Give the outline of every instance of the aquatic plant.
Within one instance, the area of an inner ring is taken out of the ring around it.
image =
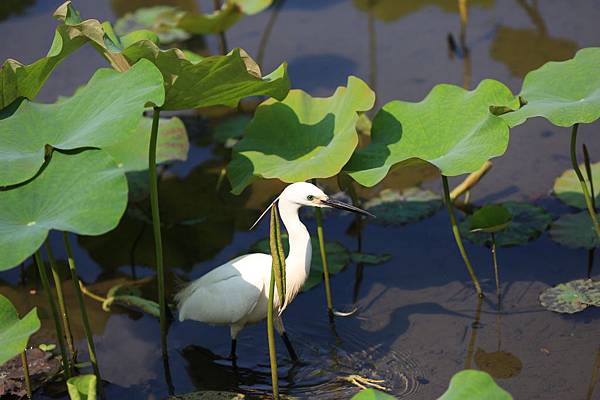
[[[91,375],[82,375],[71,378],[67,380],[67,387],[70,400],[96,400],[97,396],[97,392],[96,388],[97,384],[97,378],[95,375]]]
[[[417,187],[411,187],[400,192],[390,189],[384,189],[377,196],[370,199],[363,204],[364,208],[368,211],[377,216],[373,223],[396,226],[400,226],[418,221],[434,214],[442,208],[443,203],[441,197],[434,192]]]
[[[600,283],[587,279],[580,279],[559,284],[554,287],[549,288],[545,290],[540,294],[539,298],[541,305],[551,311],[562,313],[572,314],[583,310],[590,306],[600,307]]]

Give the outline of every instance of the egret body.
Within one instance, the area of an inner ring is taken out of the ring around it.
[[[246,325],[259,322],[267,317],[268,301],[268,294],[272,268],[271,254],[253,253],[238,257],[214,269],[188,285],[175,295],[179,311],[179,320],[194,320],[214,325],[229,325],[232,342],[230,357],[235,361],[236,340],[239,333]],[[312,251],[309,232],[299,218],[298,212],[301,206],[322,207],[334,207],[368,215],[370,214],[358,208],[329,198],[324,192],[314,185],[306,182],[301,182],[288,185],[271,206],[276,204],[288,235],[289,245],[289,253],[286,258],[286,282],[285,299],[280,299],[276,290],[274,296],[274,309],[280,310],[275,322],[275,327],[281,336],[292,359],[297,360],[296,354],[285,332],[281,318],[281,312],[293,301],[308,277],[310,270]]]

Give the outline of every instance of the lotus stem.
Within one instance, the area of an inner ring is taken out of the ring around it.
[[[68,234],[65,230],[63,233],[63,240],[67,254],[69,267],[71,275],[71,279],[76,293],[79,304],[84,330],[86,337],[90,360],[95,374],[97,378],[98,386],[102,388],[102,382],[100,372],[98,365],[95,347],[93,339],[93,334],[91,329],[87,312],[84,301],[79,278],[76,271],[76,267]]]
[[[69,319],[65,304],[61,279],[56,261],[48,239],[46,239],[45,244],[46,251],[48,255],[49,262],[51,269],[55,286],[59,309],[62,319],[67,345],[71,355],[71,360],[76,363],[76,350],[74,346],[72,333]]]
[[[477,293],[480,298],[484,297],[481,287],[465,249],[462,240],[454,211],[453,203],[450,198],[450,194],[447,176],[442,175],[442,179],[445,201],[450,219],[455,240],[468,271]]]
[[[493,232],[491,233],[492,245],[491,250],[493,262],[495,276],[496,286],[496,291],[498,299],[499,301],[500,299],[500,287],[499,268],[497,260],[497,250],[495,234]]]
[[[219,34],[219,43],[220,53],[225,56],[228,52],[228,47],[226,38],[225,33],[224,31],[220,31]],[[215,12],[220,10],[222,6],[221,1],[219,0],[213,0],[214,8]]]
[[[471,325],[472,331],[471,329],[471,334],[467,348],[467,354],[465,360],[465,365],[464,369],[471,369],[472,364],[472,360],[476,342],[477,340],[477,330],[479,329],[479,325],[481,316],[481,312],[483,300],[483,297],[479,297],[477,300],[477,305],[475,319]]]
[[[492,162],[488,160],[476,171],[470,174],[458,185],[450,192],[450,197],[453,202],[463,194],[468,195],[469,190],[473,188],[492,168]],[[468,201],[465,197],[465,203],[468,204]]]
[[[258,65],[262,65],[263,60],[268,41],[270,37],[277,18],[286,0],[275,0],[273,3],[272,11],[268,21],[262,34],[259,42],[257,54],[256,61]]]
[[[61,353],[64,372],[67,379],[71,377],[71,373],[65,343],[65,339],[56,304],[53,298],[47,273],[39,249],[34,253],[34,258],[37,265],[40,277],[44,291],[47,293],[48,301],[54,321],[57,338]]]
[[[26,353],[26,349],[21,352],[21,358],[24,377],[28,399],[32,399],[32,389],[30,377],[29,372],[28,362]]]
[[[593,209],[595,213],[597,212],[595,198],[595,194],[591,164],[589,153],[586,145],[584,144],[581,146],[583,147],[584,163],[586,171],[587,178],[589,182],[591,199]]]
[[[156,160],[157,142],[160,112],[160,108],[155,107],[153,113],[153,118],[149,151],[149,169],[151,206],[153,229],[155,245],[155,252],[157,273],[160,321],[160,338],[162,353],[163,357],[167,357],[167,343],[166,339],[167,327],[165,280],[163,261],[161,229],[158,193],[158,187],[156,167]]]
[[[600,239],[600,226],[591,196],[584,178],[577,161],[576,150],[576,145],[578,126],[580,124],[576,124],[572,127],[570,152],[572,165],[577,177],[580,182],[582,190],[585,200],[588,211],[599,239]]]
[[[274,328],[274,302],[276,270],[277,266],[275,260],[279,260],[280,254],[276,246],[277,238],[277,227],[274,221],[277,217],[276,206],[274,206],[271,211],[270,248],[272,259],[272,267],[269,290],[268,304],[267,327],[268,343],[272,382],[272,390],[274,399],[278,400],[279,396],[278,379],[276,350]],[[280,298],[280,302],[281,304],[284,300]]]
[[[590,383],[588,389],[586,400],[592,400],[593,395],[596,384],[600,375],[600,347],[599,347],[596,353],[594,364],[592,368],[592,374]]]

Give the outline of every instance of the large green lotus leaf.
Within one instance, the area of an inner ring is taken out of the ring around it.
[[[95,375],[91,374],[83,375],[70,378],[67,381],[67,387],[69,395],[70,400],[96,400],[97,396],[96,391],[97,379]]]
[[[370,145],[357,151],[345,169],[359,184],[366,186],[373,186],[382,180],[393,165],[407,160],[416,158],[431,163],[439,169],[443,175],[452,176],[473,172],[479,169],[484,162],[505,152],[509,138],[509,128],[503,120],[489,112],[490,105],[506,106],[512,109],[518,107],[518,99],[514,97],[508,88],[498,81],[484,79],[475,90],[469,91],[454,85],[444,84],[436,85],[423,101],[416,103],[400,101],[393,101],[385,105],[377,114],[373,122]]]
[[[442,11],[448,13],[459,13],[458,1],[438,0],[405,1],[393,0],[353,0],[353,4],[362,11],[368,12],[372,12],[375,17],[380,20],[386,22],[392,22],[414,13],[418,12],[426,8],[437,7]],[[494,0],[468,0],[469,7],[491,8],[494,4]]]
[[[540,294],[539,299],[542,306],[551,311],[562,313],[572,314],[583,310],[591,305],[600,306],[600,283],[590,280],[580,279],[565,283],[546,289]]]
[[[384,392],[374,389],[370,388],[362,390],[358,393],[352,397],[352,400],[392,400],[396,399],[396,398]]]
[[[399,192],[395,190],[387,189],[382,190],[377,197],[371,199],[364,203],[364,208],[373,214],[377,216],[372,222],[385,225],[390,225],[401,226],[410,223],[416,222],[432,215],[438,211],[442,206],[442,200],[439,195],[430,191],[417,187],[412,187]]]
[[[502,230],[495,234],[496,245],[503,247],[522,245],[530,241],[537,239],[548,227],[552,221],[552,217],[541,207],[526,203],[514,202],[506,202],[501,205],[508,211],[511,216],[510,224]],[[471,215],[461,222],[459,226],[461,234],[468,240],[475,244],[491,246],[491,235],[483,232],[472,232],[471,229],[473,216]]]
[[[127,202],[127,183],[122,169],[118,168],[111,156],[102,150],[88,150],[75,154],[69,155],[54,151],[50,161],[37,177],[28,184],[6,191],[0,191],[0,271],[8,269],[20,263],[38,249],[51,229],[73,232],[82,235],[98,235],[113,229],[118,223],[124,212]]]
[[[451,379],[448,390],[437,400],[512,400],[512,396],[494,382],[492,378],[488,373],[476,370],[464,370],[455,374]]]
[[[289,91],[290,84],[287,74],[287,64],[283,64],[266,76],[262,76],[258,66],[242,49],[234,49],[228,55],[207,57],[195,62],[188,60],[183,53],[177,49],[162,51],[153,43],[147,40],[142,40],[123,50],[123,54],[130,63],[134,63],[143,57],[155,63],[163,74],[165,82],[166,99],[162,108],[166,110],[177,110],[222,105],[230,107],[235,107],[241,99],[251,96],[269,96],[279,99],[283,99]]]
[[[24,318],[19,319],[17,311],[9,299],[0,294],[0,366],[4,363],[22,352],[26,347],[30,336],[41,328],[41,324],[37,314],[37,309],[33,308]]]
[[[552,240],[565,246],[573,248],[579,248],[592,249],[600,246],[600,241],[596,232],[589,214],[586,210],[575,214],[569,214],[563,215],[551,225],[549,233]]]
[[[538,69],[528,73],[524,80],[520,96],[528,103],[519,109],[502,115],[511,127],[521,124],[527,119],[533,117],[544,117],[556,126],[569,127],[577,123],[590,123],[600,118],[600,59],[600,48],[587,48],[578,51],[573,59],[561,62],[548,62]]]
[[[496,233],[506,228],[510,223],[512,219],[512,214],[503,205],[489,204],[491,205],[486,205],[474,212],[470,219],[470,230],[473,232]]]
[[[142,60],[126,72],[120,73],[110,69],[98,69],[86,86],[79,89],[74,96],[53,104],[40,104],[27,101],[23,101],[11,117],[0,120],[0,185],[10,185],[25,181],[33,176],[44,162],[45,145],[65,150],[91,146],[100,148],[127,139],[136,128],[147,103],[162,104],[164,97],[163,83],[161,74],[152,63]]]
[[[239,193],[257,177],[268,178],[276,178],[285,182],[304,181],[313,178],[326,178],[336,175],[349,160],[358,143],[358,137],[355,126],[358,119],[358,112],[368,110],[374,105],[375,93],[361,80],[352,76],[348,78],[347,87],[339,87],[330,98],[315,98],[301,90],[292,90],[284,100],[279,102],[270,99],[264,102],[257,108],[254,118],[248,127],[245,136],[234,148],[233,158],[228,167],[228,174],[234,193]]]
[[[134,133],[129,135],[127,139],[111,145],[105,146],[104,149],[112,155],[119,167],[123,168],[125,172],[147,170],[148,168],[148,156],[150,141],[152,118],[143,117],[140,121]],[[176,117],[170,118],[161,118],[159,121],[159,127],[157,145],[157,163],[162,163],[175,160],[186,161],[189,149],[189,143],[186,128],[182,121]]]
[[[217,10],[210,14],[192,13],[183,13],[178,22],[178,27],[189,33],[200,35],[224,32],[236,23],[242,16],[241,10],[234,4],[230,1],[227,1],[221,9]]]
[[[587,208],[581,185],[573,169],[568,169],[554,182],[553,191],[557,198],[567,205],[581,209],[585,209]],[[595,198],[596,204],[600,204],[600,163],[595,163],[591,165],[593,185],[596,193]],[[581,171],[585,171],[585,165],[581,163],[580,168]],[[589,181],[586,174],[585,176],[584,174],[586,183],[589,188]]]

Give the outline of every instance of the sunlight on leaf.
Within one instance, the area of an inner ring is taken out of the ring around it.
[[[352,400],[392,400],[396,399],[396,398],[384,392],[375,389],[369,388],[370,389],[365,389],[361,391],[352,397]]]
[[[567,205],[581,209],[586,209],[586,204],[581,185],[573,169],[568,169],[561,176],[557,178],[554,184],[553,191],[557,198]],[[600,162],[591,164],[591,168],[594,188],[596,193],[595,197],[596,201],[596,204],[600,204]],[[581,171],[585,171],[585,164],[579,166]],[[586,184],[589,188],[589,181],[586,174],[585,177]]]
[[[70,399],[71,400],[96,400],[96,388],[97,380],[96,376],[92,374],[82,375],[71,378],[67,380],[67,387]]]
[[[412,187],[399,192],[395,190],[387,189],[382,190],[377,197],[372,198],[363,204],[364,208],[376,216],[371,222],[379,224],[400,226],[418,221],[433,215],[442,207],[442,200],[440,196],[428,190],[416,187]]]
[[[550,227],[549,233],[552,240],[562,245],[572,248],[579,248],[592,249],[600,246],[600,241],[594,227],[588,211],[584,211],[574,214],[566,214],[559,217]]]
[[[41,325],[40,321],[37,315],[37,309],[33,308],[26,316],[19,320],[17,311],[8,298],[0,294],[0,366],[4,363],[24,351],[31,335],[40,329]]]
[[[507,208],[501,205],[489,204],[491,205],[486,205],[474,212],[470,219],[470,230],[473,232],[495,233],[504,230],[510,223],[512,219],[512,214],[507,209]]]
[[[184,12],[178,10],[177,8],[165,5],[158,5],[160,6],[146,7],[139,8],[124,15],[116,21],[114,29],[120,35],[126,35],[141,29],[146,29],[151,31],[157,35],[160,43],[165,44],[188,39],[191,35],[182,29],[177,27],[179,20]]]
[[[437,400],[512,400],[512,396],[494,382],[490,375],[485,372],[474,370],[464,370],[455,374],[452,378],[447,391]]]
[[[547,289],[542,292],[539,297],[541,305],[551,311],[562,313],[572,314],[583,310],[590,306],[600,307],[600,283],[590,280],[580,279],[557,285]]]

